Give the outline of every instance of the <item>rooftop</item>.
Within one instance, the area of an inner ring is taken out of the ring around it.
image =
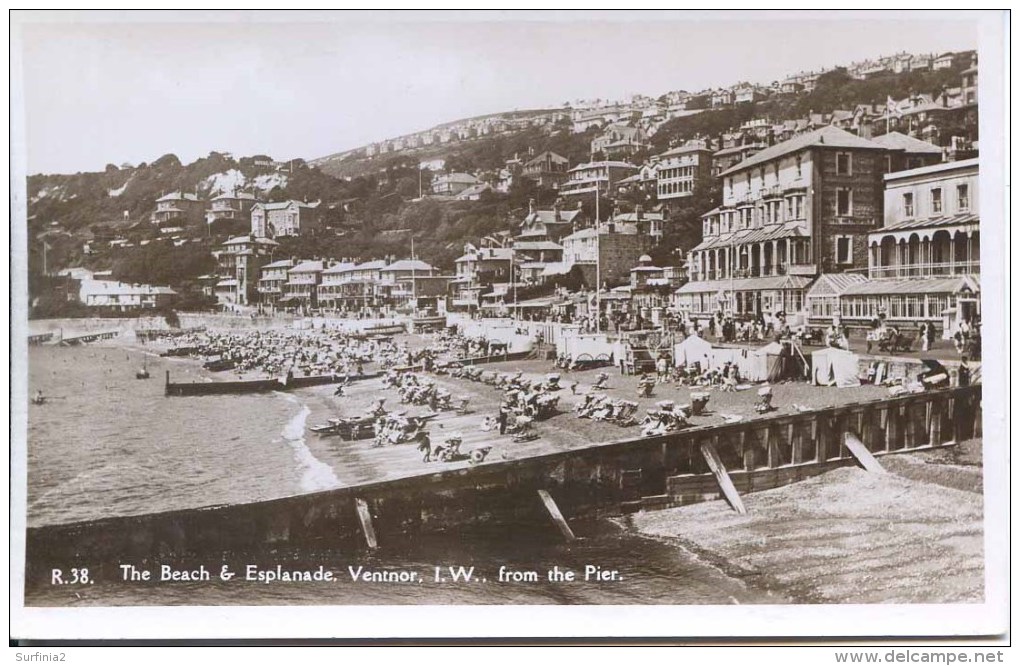
[[[412,271],[410,270],[430,271],[435,269],[431,265],[423,261],[419,260],[403,259],[405,260],[399,260],[382,269],[384,272],[397,271]]]
[[[597,168],[623,168],[636,169],[640,168],[627,162],[619,161],[605,160],[603,161],[599,161],[586,163],[582,163],[569,170],[572,172]]]
[[[355,264],[350,262],[339,262],[323,270],[323,274],[336,274],[350,271],[355,268]]]
[[[470,261],[489,260],[503,260],[510,261],[512,254],[512,250],[508,248],[482,248],[474,252],[468,252],[455,260],[455,263],[461,263]]]
[[[300,208],[316,208],[319,204],[309,204],[309,203],[296,200],[289,200],[284,202],[262,203],[256,204],[256,206],[260,206],[266,210],[279,210],[287,208],[294,205]]]
[[[268,238],[260,237],[244,236],[240,236],[228,240],[222,245],[238,245],[252,243],[270,245],[279,245],[276,241]]]
[[[198,195],[191,193],[183,193],[179,191],[166,194],[157,199],[157,202],[170,201],[189,201],[195,202],[199,201]]]
[[[914,169],[907,170],[889,173],[884,176],[886,182],[918,176],[968,169],[972,168],[976,170],[979,164],[979,158],[940,163]]]
[[[525,223],[529,223],[540,222],[544,224],[560,224],[571,223],[576,216],[582,212],[578,209],[568,209],[570,210],[561,209],[559,212],[559,219],[556,219],[556,210],[540,210],[531,212],[525,218]]]
[[[323,261],[319,260],[312,260],[308,261],[303,261],[292,268],[289,272],[292,273],[310,273],[321,272],[323,269]]]
[[[754,166],[766,163],[781,157],[813,147],[884,150],[886,148],[874,142],[857,136],[834,126],[827,126],[795,137],[787,141],[772,146],[761,151],[719,174],[719,176],[724,176],[742,171]]]
[[[909,153],[927,153],[941,155],[943,150],[938,146],[895,131],[873,138],[872,141],[877,144],[891,150],[903,150]]]

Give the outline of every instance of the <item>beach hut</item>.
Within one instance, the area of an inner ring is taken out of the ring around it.
[[[678,367],[698,363],[702,369],[709,367],[709,361],[712,354],[712,345],[696,335],[687,337],[681,342],[676,344],[674,350],[674,364]]]
[[[830,347],[813,352],[811,357],[812,367],[812,383],[816,385],[844,387],[860,386],[859,373],[859,359],[857,355],[848,351]]]

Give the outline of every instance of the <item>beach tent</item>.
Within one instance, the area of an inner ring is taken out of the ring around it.
[[[857,355],[848,351],[830,347],[813,352],[811,357],[812,365],[812,380],[815,385],[846,387],[860,386],[859,374],[859,359]]]
[[[766,380],[772,383],[788,380],[799,380],[808,376],[808,367],[807,360],[794,342],[785,341],[783,342],[773,342],[759,349],[758,353],[763,356],[767,369],[767,376]]]
[[[764,356],[759,354],[754,350],[725,347],[714,347],[709,356],[709,369],[723,371],[727,363],[736,365],[740,381],[762,381],[766,379],[767,369]]]
[[[586,361],[599,360],[611,360],[616,357],[616,350],[614,345],[605,334],[586,334],[572,331],[569,335],[565,332],[562,339],[562,347],[557,349],[558,353],[562,353],[572,360],[582,360]]]
[[[709,360],[713,350],[712,345],[696,335],[685,338],[682,342],[676,344],[674,350],[674,364],[678,367],[695,363],[699,363],[701,368],[704,369],[709,367]]]

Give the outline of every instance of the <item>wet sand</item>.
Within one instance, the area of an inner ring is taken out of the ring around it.
[[[922,454],[886,456],[880,459],[889,474],[871,474],[859,468],[844,468],[786,487],[743,496],[748,513],[740,516],[721,500],[681,508],[635,514],[619,521],[645,535],[660,538],[694,552],[756,588],[788,597],[799,603],[956,603],[981,602],[984,596],[983,501],[981,493],[980,440],[973,440],[950,450]]]

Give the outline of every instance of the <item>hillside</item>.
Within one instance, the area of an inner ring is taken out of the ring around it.
[[[182,247],[160,240],[148,219],[160,195],[175,191],[191,192],[206,201],[217,194],[246,190],[269,202],[295,199],[319,203],[325,212],[326,232],[318,237],[286,240],[279,251],[285,255],[361,258],[409,254],[412,233],[418,256],[451,273],[464,244],[518,225],[531,198],[546,206],[556,198],[555,190],[538,190],[518,178],[508,194],[485,194],[480,201],[418,201],[420,184],[429,182],[432,174],[418,169],[423,160],[444,159],[446,172],[468,171],[492,182],[509,159],[552,150],[575,164],[589,160],[591,140],[601,131],[596,127],[574,133],[567,115],[539,110],[499,114],[501,130],[486,135],[367,157],[364,151],[349,151],[306,162],[301,159],[280,163],[265,155],[237,158],[217,151],[186,166],[172,153],[136,167],[108,165],[103,172],[30,176],[27,184],[31,271],[41,273],[44,242],[49,270],[81,265],[112,270],[120,279],[175,284],[186,282],[211,269],[210,253],[223,238],[211,238],[199,211],[189,222],[183,236],[196,242]],[[694,137],[716,137],[752,119],[791,120],[866,104],[883,104],[887,98],[900,99],[913,94],[935,95],[959,82],[961,65],[944,70],[891,73],[865,80],[851,78],[843,68],[821,74],[812,92],[768,97],[760,101],[705,110],[663,122],[650,138],[651,148],[631,157],[637,165],[651,155]],[[690,209],[679,212],[673,226],[685,230],[677,242],[688,247],[700,239],[699,214],[714,205],[713,183],[703,183]],[[113,238],[125,239],[137,247],[117,250],[108,247]],[[240,221],[233,231],[242,234],[247,227]],[[460,122],[487,122],[487,116]],[[705,99],[694,99],[694,106],[704,106]],[[87,242],[92,253],[83,252]]]

